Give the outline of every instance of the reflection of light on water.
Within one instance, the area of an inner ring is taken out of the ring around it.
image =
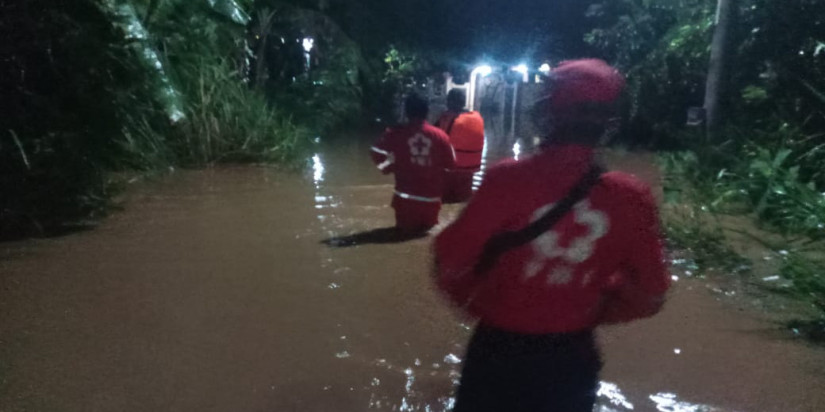
[[[407,368],[404,372],[407,377],[407,381],[405,387],[406,392],[409,393],[411,392],[413,383],[414,383],[415,379],[412,368]]]
[[[658,393],[648,397],[655,405],[657,411],[662,412],[720,412],[719,409],[706,405],[695,404],[679,401],[676,395],[671,393]],[[595,410],[601,412],[617,412],[618,410],[611,407],[612,406],[618,407],[622,410],[634,410],[634,405],[629,401],[616,384],[601,381],[597,392],[597,396],[608,401],[612,405],[608,406],[605,402],[599,402],[599,406]]]
[[[521,153],[521,147],[519,143],[517,142],[516,142],[513,147],[512,152],[513,150],[515,160],[518,160]]]
[[[487,138],[485,135],[485,142],[482,151],[481,165],[479,171],[473,175],[473,191],[478,190],[482,182],[487,163],[487,158],[489,143]]]
[[[455,365],[461,363],[461,359],[456,356],[457,355],[452,354],[448,354],[444,359],[444,363]]]
[[[429,412],[446,412],[452,410],[455,404],[455,398],[451,396],[441,396],[435,399],[416,388],[416,375],[421,376],[421,374],[433,376],[443,376],[441,372],[435,373],[443,365],[433,364],[433,370],[421,366],[428,363],[418,358],[413,363],[418,367],[400,367],[392,364],[384,358],[373,360],[372,365],[401,375],[404,379],[404,386],[400,398],[395,398],[384,389],[386,383],[377,378],[373,378],[370,386],[363,388],[371,392],[368,406],[368,410],[381,410]],[[458,384],[458,378],[460,374],[457,369],[452,369],[448,375],[454,386]]]
[[[313,170],[314,172],[313,179],[316,184],[321,183],[324,179],[325,169],[320,157],[318,154],[315,154],[312,159],[313,161]]]
[[[620,406],[630,410],[634,410],[634,405],[628,401],[616,384],[602,381],[597,392],[597,397],[603,397],[610,401],[614,405]]]
[[[658,411],[663,412],[712,412],[713,408],[703,405],[695,405],[684,402],[678,401],[676,394],[666,393],[657,393],[659,394],[649,396],[650,400],[654,402]]]
[[[405,412],[407,411],[411,411],[413,410],[411,406],[409,405],[408,405],[406,397],[405,396],[402,400],[401,407],[400,405],[399,411]]]

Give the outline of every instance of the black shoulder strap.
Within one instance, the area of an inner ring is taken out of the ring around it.
[[[470,112],[466,110],[463,110],[455,116],[450,122],[448,126],[445,131],[445,133],[449,136],[454,125],[458,117],[462,115],[463,114]]]
[[[511,250],[531,242],[553,227],[578,203],[586,198],[592,189],[599,181],[604,169],[599,165],[593,164],[590,168],[562,200],[540,218],[521,230],[502,233],[493,237],[486,243],[481,256],[474,269],[475,275],[483,275],[493,267],[501,255]]]

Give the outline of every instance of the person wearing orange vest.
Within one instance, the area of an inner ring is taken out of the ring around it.
[[[484,121],[478,112],[465,110],[465,93],[459,89],[451,89],[447,97],[447,108],[435,125],[447,133],[456,155],[456,167],[447,173],[443,198],[444,203],[458,203],[466,201],[472,196],[473,178],[474,174],[480,170],[484,146]]]

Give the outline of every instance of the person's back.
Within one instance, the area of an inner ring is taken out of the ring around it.
[[[601,173],[593,154],[615,110],[612,106],[625,83],[621,75],[601,61],[585,60],[566,63],[554,70],[547,114],[553,121],[550,135],[541,152],[520,162],[505,163],[489,169],[484,182],[459,218],[438,236],[435,243],[437,283],[453,302],[480,320],[468,348],[454,412],[513,411],[543,411],[588,412],[592,410],[601,362],[592,329],[600,325],[631,320],[655,314],[660,308],[670,281],[663,259],[655,200],[647,186],[636,178],[619,172]]]
[[[602,322],[644,316],[647,309],[610,314],[598,311],[604,293],[619,287],[630,272],[635,283],[651,296],[659,297],[668,287],[660,244],[655,200],[646,185],[633,176],[618,172],[610,172],[603,175],[586,200],[578,204],[551,229],[529,244],[510,250],[485,276],[487,282],[447,276],[440,277],[441,286],[458,302],[466,302],[474,292],[469,308],[472,313],[491,325],[522,333],[552,333],[586,329]],[[593,149],[585,146],[565,145],[546,148],[540,153],[523,161],[498,165],[487,172],[484,184],[462,216],[438,236],[436,246],[440,269],[444,274],[465,271],[493,234],[518,230],[527,226],[546,212],[550,206],[560,201],[588,170],[593,159]]]
[[[418,197],[440,199],[442,189],[444,182],[444,171],[454,164],[452,151],[445,133],[426,122],[412,123],[388,129],[382,138],[373,147],[393,154],[394,160],[392,167],[396,183],[395,188],[397,192]]]
[[[446,170],[453,168],[455,164],[455,156],[446,134],[425,121],[428,111],[428,103],[416,95],[412,95],[405,101],[405,110],[409,120],[407,124],[388,129],[380,139],[371,147],[371,155],[378,168],[385,174],[395,173],[395,191],[392,203],[396,213],[396,227],[405,232],[425,232],[438,223],[438,215],[440,208]]]
[[[478,112],[465,110],[466,95],[459,89],[453,89],[448,92],[447,101],[448,110],[442,114],[436,124],[438,128],[445,131],[454,150],[456,158],[456,167],[447,173],[443,198],[446,203],[456,203],[468,200],[472,196],[473,180],[473,175],[481,169],[484,146],[484,121]]]

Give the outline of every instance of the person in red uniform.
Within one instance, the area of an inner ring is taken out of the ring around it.
[[[427,123],[426,119],[429,109],[428,102],[413,93],[405,101],[405,113],[408,120],[406,124],[388,129],[380,139],[371,148],[372,159],[380,170],[385,174],[395,173],[395,190],[391,205],[395,209],[396,227],[403,233],[419,233],[427,231],[437,224],[446,170],[455,168],[455,156],[447,135],[441,130]]]
[[[453,89],[448,92],[447,99],[447,110],[442,114],[435,125],[447,133],[456,155],[456,167],[447,173],[443,198],[444,203],[458,203],[467,201],[472,195],[473,177],[481,168],[484,145],[484,122],[479,112],[465,110],[466,94],[460,89]]]
[[[594,405],[601,362],[593,331],[598,326],[652,316],[661,308],[670,282],[663,256],[657,208],[649,187],[634,176],[618,172],[600,173],[593,155],[614,113],[614,103],[624,86],[624,77],[601,60],[577,60],[563,63],[550,73],[548,98],[539,106],[551,119],[552,128],[540,152],[522,161],[502,163],[489,170],[482,185],[460,216],[435,239],[435,274],[439,288],[457,305],[479,320],[467,350],[454,412],[513,411],[591,412]],[[506,247],[490,248],[491,239],[512,238],[553,213],[557,214],[552,225]],[[564,213],[550,212],[565,203],[572,205]],[[499,253],[490,260],[490,250]]]

